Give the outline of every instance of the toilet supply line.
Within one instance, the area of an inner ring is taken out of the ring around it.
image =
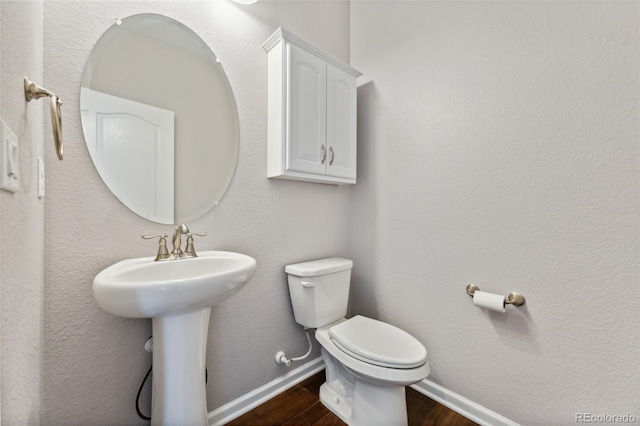
[[[310,336],[309,327],[304,327],[306,333],[306,337],[309,345],[307,352],[301,356],[288,359],[284,351],[280,351],[275,355],[275,360],[277,364],[285,364],[288,368],[294,362],[302,360],[306,358],[311,354],[312,348],[312,344]]]

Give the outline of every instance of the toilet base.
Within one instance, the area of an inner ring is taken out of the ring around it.
[[[321,402],[344,422],[348,424],[350,420],[352,411],[352,399],[349,397],[343,397],[330,388],[326,382],[320,386],[320,398]]]
[[[364,382],[357,381],[354,390],[354,394],[350,397],[343,397],[329,387],[327,383],[323,384],[320,389],[320,401],[343,421],[351,426],[404,426],[408,425],[405,391],[405,387],[385,387],[373,386]]]
[[[320,387],[320,399],[323,404],[349,426],[404,426],[408,425],[405,386],[373,381],[359,375],[337,362],[323,347],[322,354],[326,369],[326,382]]]

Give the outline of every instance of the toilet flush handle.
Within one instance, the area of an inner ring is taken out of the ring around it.
[[[311,288],[315,287],[315,284],[313,282],[305,281],[301,281],[301,285],[306,288]]]

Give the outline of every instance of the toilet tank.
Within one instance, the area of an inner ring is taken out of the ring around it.
[[[336,321],[346,316],[348,303],[351,271],[353,264],[351,260],[335,257],[290,265],[286,266],[285,271],[288,275],[288,285],[296,322],[306,327],[313,328],[318,328]]]

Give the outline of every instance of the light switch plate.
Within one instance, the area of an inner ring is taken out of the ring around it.
[[[0,120],[0,188],[12,192],[17,192],[19,189],[19,150],[17,137],[5,123]]]

